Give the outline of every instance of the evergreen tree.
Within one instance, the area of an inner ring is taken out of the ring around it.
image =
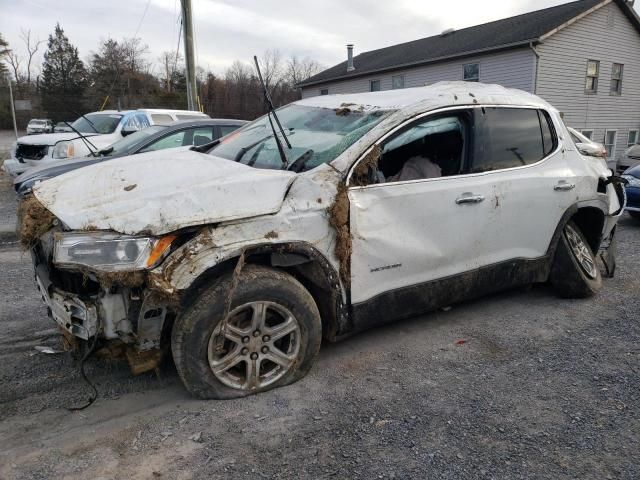
[[[4,39],[0,32],[0,76],[3,80],[7,70],[6,66],[4,60],[5,56],[9,53],[8,43]]]
[[[83,113],[83,96],[87,83],[87,73],[83,63],[79,57],[77,48],[73,46],[65,35],[63,29],[57,24],[53,35],[49,36],[47,50],[44,55],[44,61],[42,69],[41,86],[42,104],[44,109],[54,121],[67,120],[73,120]]]

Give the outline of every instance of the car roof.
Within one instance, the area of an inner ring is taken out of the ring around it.
[[[205,118],[200,119],[196,119],[180,120],[173,122],[169,124],[170,127],[177,126],[200,125],[209,125],[213,126],[218,125],[226,125],[241,126],[250,122],[243,120],[214,118],[216,119]]]
[[[327,95],[316,96],[294,102],[299,105],[333,109],[343,107],[348,107],[353,110],[369,111],[376,110],[401,110],[422,107],[426,110],[455,105],[471,105],[475,104],[494,105],[509,105],[532,106],[552,109],[550,105],[540,98],[522,90],[507,88],[499,85],[474,82],[456,81],[452,82],[439,82],[428,86],[373,92]]]

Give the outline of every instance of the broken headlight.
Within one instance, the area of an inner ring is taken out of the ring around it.
[[[100,271],[112,272],[117,271],[128,271],[149,269],[158,265],[168,253],[172,242],[177,237],[170,235],[160,238],[122,235],[110,233],[58,233],[55,238],[53,259],[54,263],[60,266],[83,266]]]
[[[74,156],[75,150],[73,141],[69,140],[61,141],[56,143],[53,149],[52,156],[55,159],[69,158]]]

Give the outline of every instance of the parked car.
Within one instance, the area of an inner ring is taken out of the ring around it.
[[[170,346],[182,382],[193,395],[203,398],[240,397],[295,382],[310,370],[324,337],[330,342],[378,324],[405,319],[452,303],[520,285],[549,281],[561,297],[585,297],[597,293],[603,282],[595,257],[602,245],[610,244],[624,203],[624,190],[612,180],[604,159],[579,155],[557,110],[533,94],[481,83],[445,82],[419,88],[306,98],[277,110],[281,131],[271,113],[222,138],[207,154],[194,151],[164,151],[139,154],[135,162],[126,157],[76,170],[37,185],[22,206],[21,242],[32,249],[38,287],[58,326],[82,345],[123,341],[129,350],[128,358],[134,372],[153,368]]]
[[[209,118],[205,113],[179,110],[141,109],[129,111],[116,111],[112,110],[89,113],[77,119],[72,125],[74,129],[83,134],[85,138],[81,138],[76,132],[47,134],[36,137],[22,137],[18,139],[16,147],[12,154],[12,158],[4,161],[4,169],[14,177],[34,166],[59,159],[70,158],[89,155],[92,151],[98,151],[114,143],[118,140],[141,129],[155,124],[166,125],[174,121]]]
[[[617,168],[618,172],[623,172],[635,166],[640,165],[640,144],[635,144],[628,148],[624,153],[618,164]]]
[[[603,144],[593,141],[578,131],[570,127],[566,127],[579,152],[583,155],[591,156],[601,158],[607,158],[607,152],[606,148]],[[611,169],[615,171],[615,159],[610,166]]]
[[[640,220],[640,164],[630,168],[623,173],[622,178],[626,179],[628,183],[625,188],[627,198],[626,211],[633,217]]]
[[[171,148],[197,146],[209,143],[236,130],[248,122],[240,120],[222,119],[207,119],[175,122],[169,126],[157,125],[148,127],[123,138],[112,145],[98,152],[99,156],[89,156],[72,159],[65,159],[46,163],[32,168],[17,177],[14,181],[14,187],[19,196],[23,196],[29,193],[35,184],[45,180],[79,168],[120,157],[134,155],[145,152]]]
[[[51,120],[47,119],[33,119],[28,122],[26,130],[28,136],[29,135],[47,133],[53,132],[53,124]]]
[[[54,127],[54,132],[57,133],[73,132],[72,128],[66,123],[68,122],[58,122]],[[70,124],[73,122],[69,121],[68,123]]]

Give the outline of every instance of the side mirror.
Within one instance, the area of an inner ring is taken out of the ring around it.
[[[575,143],[579,153],[586,156],[599,157],[606,157],[606,150],[602,147],[591,144],[581,143]]]
[[[133,126],[124,126],[121,131],[122,136],[125,137],[139,130],[139,129]]]

